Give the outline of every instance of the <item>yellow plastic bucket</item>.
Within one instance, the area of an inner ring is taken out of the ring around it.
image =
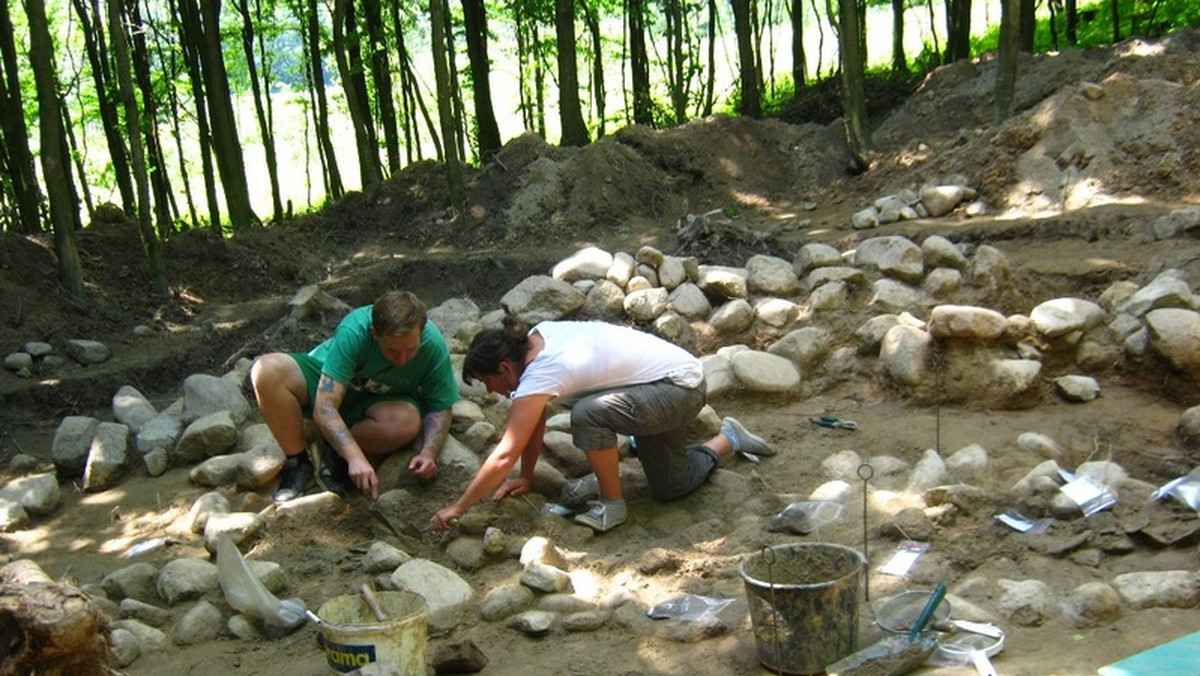
[[[387,663],[395,666],[404,675],[423,676],[427,674],[426,654],[427,638],[427,604],[422,596],[408,591],[382,591],[375,594],[386,620],[381,622],[376,617],[362,596],[357,594],[339,596],[329,600],[321,606],[317,614],[321,621],[319,642],[325,653],[328,666],[336,673],[347,673],[374,662]]]

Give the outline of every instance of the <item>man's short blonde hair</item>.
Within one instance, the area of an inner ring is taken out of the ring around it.
[[[377,298],[372,308],[372,327],[379,336],[403,335],[423,328],[427,320],[427,309],[423,302],[413,293],[406,291],[390,291]]]

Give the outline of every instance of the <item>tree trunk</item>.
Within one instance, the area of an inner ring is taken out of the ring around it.
[[[804,0],[791,0],[790,19],[792,34],[792,39],[791,43],[793,64],[792,69],[792,75],[794,91],[798,92],[806,86],[807,74],[806,57],[803,40],[803,6]]]
[[[78,208],[72,201],[70,186],[73,180],[68,163],[64,162],[66,144],[62,121],[61,104],[53,54],[53,45],[42,0],[26,0],[25,4],[29,30],[29,56],[33,69],[38,101],[38,114],[40,125],[40,159],[49,201],[50,222],[53,228],[58,267],[59,279],[67,296],[75,302],[82,303],[85,299],[82,269],[76,242],[74,211]]]
[[[1037,0],[1020,0],[1020,30],[1019,47],[1022,52],[1029,53],[1033,53],[1036,25],[1036,13]]]
[[[132,216],[136,211],[135,195],[122,134],[106,46],[103,33],[97,26],[103,25],[102,17],[97,0],[93,0],[90,10],[83,0],[72,0],[79,21],[97,98],[97,106],[106,140],[114,175],[125,213]]]
[[[200,29],[200,21],[195,3],[188,2],[176,7],[171,0],[177,16],[180,34],[179,42],[189,73],[189,80],[196,111],[199,151],[201,159],[207,208],[209,212],[210,227],[219,238],[223,236],[219,199],[216,190],[216,181],[212,153],[212,135],[209,123],[208,106],[198,48]]]
[[[126,55],[131,57],[135,76],[142,96],[143,110],[139,127],[145,144],[145,158],[151,184],[153,199],[149,204],[153,206],[159,239],[164,241],[173,230],[172,195],[165,160],[158,141],[157,119],[158,99],[151,81],[151,72],[144,30],[127,35],[130,41],[125,47],[132,46],[132,52]],[[125,0],[125,16],[128,25],[139,27],[142,23],[137,0]],[[152,272],[156,272],[153,259],[151,265]],[[164,290],[166,286],[164,272],[162,285]],[[161,266],[161,254],[157,263]]]
[[[328,99],[325,87],[325,75],[323,66],[320,27],[317,0],[308,0],[308,10],[305,17],[305,39],[311,83],[315,95],[316,103],[314,110],[314,132],[326,163],[325,167],[329,200],[339,200],[345,192],[336,155],[334,150],[329,122],[329,112]]]
[[[865,99],[864,72],[864,56],[861,49],[860,35],[862,18],[857,0],[839,0],[839,47],[842,58],[841,66],[843,91],[842,102],[846,137],[851,156],[851,169],[861,172],[869,168],[869,159],[871,148]]]
[[[0,635],[4,636],[6,648],[0,659],[0,674],[36,674],[40,676],[73,676],[79,674],[95,675],[116,673],[107,667],[112,649],[109,620],[85,593],[70,585],[54,582],[33,560],[21,559],[0,567]]]
[[[1059,51],[1058,33],[1056,19],[1057,14],[1056,7],[1056,3],[1048,1],[1047,6],[1049,15],[1048,22],[1048,26],[1050,34],[1052,50]]]
[[[453,14],[449,8],[449,0],[446,0],[444,7],[445,33],[448,73],[452,98],[452,119],[454,123],[455,139],[458,151],[457,156],[461,162],[465,162],[467,157],[467,140],[464,122],[467,116],[457,65],[457,49],[454,34]]]
[[[899,74],[908,73],[903,37],[904,31],[904,20],[905,0],[892,0],[893,23],[892,28],[893,32],[892,49],[892,72]]]
[[[1073,46],[1077,45],[1077,33],[1078,17],[1076,0],[1065,0],[1065,34],[1068,45]]]
[[[150,207],[151,203],[148,169],[142,140],[146,134],[142,128],[142,111],[137,107],[131,75],[132,67],[127,33],[125,29],[127,18],[122,5],[122,0],[108,0],[110,40],[115,59],[115,73],[124,110],[130,149],[130,157],[140,206],[137,216],[139,229],[151,272],[151,289],[154,295],[166,298],[169,294],[159,238],[153,226]]]
[[[684,79],[684,28],[683,9],[679,0],[663,0],[663,11],[665,22],[666,52],[666,77],[673,116],[675,125],[680,125],[687,119],[686,102],[686,85]]]
[[[39,233],[42,229],[40,209],[42,199],[30,146],[29,131],[26,125],[20,83],[20,73],[13,28],[7,0],[0,0],[0,52],[3,62],[3,76],[0,80],[0,128],[7,153],[6,175],[11,183],[12,203],[17,213],[13,225],[18,232]]]
[[[632,95],[633,101],[633,120],[636,125],[654,126],[653,108],[650,89],[649,60],[646,43],[645,26],[645,0],[627,0],[627,18],[628,22]]]
[[[236,230],[257,224],[258,220],[251,205],[242,148],[237,129],[223,56],[220,29],[220,0],[204,0],[200,5],[200,38],[199,53],[206,89],[215,158],[232,227]],[[197,0],[184,0],[184,4],[192,4]]]
[[[756,60],[753,26],[751,19],[751,4],[754,0],[732,0],[739,57],[739,81],[741,89],[740,114],[753,118],[761,117],[761,98]]]
[[[200,222],[190,182],[190,174],[185,156],[181,127],[179,97],[175,88],[171,88],[168,94],[168,102],[170,114],[172,138],[174,142],[180,180],[187,206],[189,218],[183,228],[198,226]],[[165,64],[172,79],[178,77],[177,53],[174,49],[164,50],[160,41],[158,52],[159,62]]]
[[[245,56],[256,116],[265,155],[265,159],[272,195],[273,220],[278,223],[283,218],[283,209],[276,153],[273,133],[268,120],[264,102],[264,87],[260,79],[255,53],[255,30],[247,0],[238,0],[237,7],[242,19],[242,28],[241,32],[243,51]],[[268,74],[264,68],[263,78],[267,78]]]
[[[582,115],[579,93],[575,23],[574,0],[555,0],[555,23],[557,42],[557,58],[560,101],[561,146],[583,146],[589,142],[588,131]]]
[[[716,69],[710,65],[715,63],[715,52],[717,35],[718,15],[716,0],[707,0],[708,13],[707,62],[710,66],[708,70],[703,107],[703,113],[704,117],[711,115],[715,100],[715,79]],[[804,0],[796,0],[801,2]]]
[[[534,124],[538,134],[545,138],[547,132],[545,119],[546,107],[545,97],[546,93],[546,65],[543,59],[543,52],[540,46],[541,38],[538,23],[532,23],[529,43],[533,46],[533,67],[534,101],[533,110]]]
[[[85,176],[81,154],[76,142],[73,122],[67,105],[61,105],[60,110],[62,114],[61,126],[64,132],[63,156],[62,161],[63,166],[73,165],[77,176]],[[93,208],[90,198],[90,192],[84,180],[77,185],[73,179],[68,186],[71,203],[76,206],[71,212],[74,227],[77,232],[83,227],[80,210],[84,209],[90,218]],[[82,198],[79,191],[83,193]]]
[[[413,87],[412,94],[418,109],[425,123],[435,148],[436,156],[444,161],[443,145],[438,127],[432,118],[424,98],[421,94],[419,88]],[[414,67],[410,55],[401,66],[408,75],[408,79],[414,83],[417,79],[413,74]]]
[[[1001,20],[998,49],[998,60],[994,99],[995,103],[995,124],[999,125],[1010,117],[1017,76],[1020,42],[1020,8],[1021,0],[1003,0],[1001,7]]]
[[[404,27],[401,19],[399,3],[391,2],[389,6],[389,13],[395,42],[399,73],[400,105],[399,117],[404,136],[404,146],[407,163],[411,164],[414,160],[414,150],[420,154],[419,126],[415,123],[415,104],[412,92],[412,81],[406,65],[408,58],[404,35]]]
[[[603,51],[603,39],[598,11],[586,0],[582,0],[586,22],[591,40],[593,53],[592,64],[592,77],[593,89],[596,107],[596,117],[598,121],[597,138],[603,137],[606,132],[606,98]]]
[[[946,62],[949,63],[970,58],[971,0],[947,0],[947,53]]]
[[[490,71],[491,65],[488,53],[488,21],[484,0],[462,0],[465,36],[470,66],[473,98],[476,120],[476,141],[481,162],[486,162],[502,148],[500,134],[493,106],[490,85]]]
[[[379,0],[364,0],[363,7],[369,46],[371,73],[375,88],[379,122],[383,130],[389,175],[397,172],[401,169],[399,141],[390,64],[383,30],[384,26]]]
[[[40,676],[73,676],[83,674],[114,674],[107,666],[111,653],[109,620],[87,594],[69,585],[48,581],[25,584],[0,584],[0,634],[13,640],[14,649],[5,653],[0,660],[0,672],[7,674],[36,674]]]
[[[378,145],[370,113],[359,45],[355,10],[352,0],[336,0],[334,6],[333,33],[333,47],[355,137],[362,189],[366,190],[376,186],[381,180]]]
[[[1112,29],[1113,37],[1112,41],[1115,43],[1121,41],[1122,37],[1121,28],[1121,17],[1119,4],[1119,0],[1112,0],[1111,7],[1111,11]]]
[[[430,0],[431,47],[432,51],[440,126],[442,133],[445,162],[451,204],[454,209],[461,209],[465,203],[465,190],[462,172],[454,141],[454,123],[452,117],[452,94],[450,90],[449,68],[446,61],[449,56],[444,32],[446,7],[445,0]]]
[[[936,59],[940,59],[942,53],[939,44],[936,28],[936,20],[934,6],[933,4],[934,0],[926,0],[926,7],[928,15],[928,19],[930,28],[930,35],[932,43],[932,53]],[[941,65],[943,61],[938,61],[932,65]]]

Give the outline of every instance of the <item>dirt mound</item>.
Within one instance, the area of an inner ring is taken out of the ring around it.
[[[1157,42],[1132,39],[1108,49],[1021,56],[1012,117],[998,128],[993,127],[996,61],[990,58],[947,65],[929,74],[914,96],[882,122],[873,136],[882,159],[877,171],[863,177],[863,184],[877,181],[899,189],[956,174],[973,180],[991,206],[1029,217],[1115,202],[1151,198],[1173,202],[1196,198],[1200,111],[1200,32],[1186,30]]]

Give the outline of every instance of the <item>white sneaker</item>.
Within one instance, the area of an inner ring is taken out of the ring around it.
[[[722,420],[721,433],[729,439],[733,452],[761,457],[774,455],[776,451],[761,437],[748,431],[738,420],[732,417],[726,417]]]
[[[625,522],[626,518],[626,510],[624,500],[617,501],[593,501],[589,503],[591,507],[588,511],[578,515],[574,518],[575,522],[588,526],[600,533],[606,532]]]

